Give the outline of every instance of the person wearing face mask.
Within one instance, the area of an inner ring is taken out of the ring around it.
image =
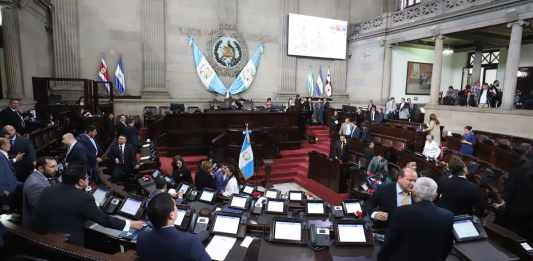
[[[31,227],[32,214],[36,206],[41,194],[43,190],[50,186],[49,178],[52,178],[56,176],[58,168],[57,167],[57,161],[50,157],[43,157],[37,160],[36,167],[32,174],[27,178],[24,184],[23,189],[23,210],[22,214],[23,224],[27,229]]]

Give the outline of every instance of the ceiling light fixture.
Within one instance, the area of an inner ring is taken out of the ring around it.
[[[442,51],[443,55],[448,56],[453,54],[454,52],[454,50],[450,48],[446,48]]]

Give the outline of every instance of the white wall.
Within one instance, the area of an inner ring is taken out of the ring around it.
[[[392,51],[392,64],[391,87],[391,97],[395,97],[398,102],[401,97],[410,98],[416,103],[425,103],[429,102],[429,95],[406,95],[407,66],[408,62],[433,63],[434,59],[434,54],[433,50],[415,48],[399,47],[394,47]]]
[[[520,67],[532,67],[533,65],[533,44],[528,44],[530,45],[523,45],[521,51],[521,56]]]

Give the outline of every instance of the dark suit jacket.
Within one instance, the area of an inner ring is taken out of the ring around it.
[[[0,127],[2,127],[6,125],[11,125],[16,129],[18,133],[25,133],[25,129],[23,126],[23,119],[21,119],[21,115],[15,112],[8,107],[7,107],[1,111],[0,112]]]
[[[210,175],[203,170],[202,169],[198,169],[195,179],[195,185],[198,190],[203,190],[201,189],[207,188],[216,189],[215,179]]]
[[[131,173],[134,169],[135,165],[135,152],[132,147],[131,144],[125,144],[124,151],[124,162],[122,162],[118,164],[116,164],[115,160],[116,158],[120,159],[121,157],[121,152],[118,143],[114,143],[109,150],[107,154],[108,158],[111,159],[113,167],[118,167],[120,168],[127,173]]]
[[[13,167],[11,161],[7,158],[1,153],[0,154],[0,194],[4,191],[9,191],[7,192],[13,193],[15,190],[17,185],[17,181],[14,172]]]
[[[141,233],[137,241],[137,253],[141,261],[164,260],[197,261],[210,261],[211,259],[206,252],[204,247],[200,241],[195,235],[185,232],[178,231],[177,229],[172,226]]]
[[[122,129],[122,134],[126,136],[127,140],[127,143],[131,144],[134,149],[136,150],[139,146],[139,131],[134,127],[129,127],[129,126]]]
[[[191,184],[193,182],[190,170],[184,166],[180,169],[174,168],[172,173],[172,177],[174,180],[176,184],[182,183],[183,182]]]
[[[438,207],[428,201],[424,201],[411,205],[398,208],[391,218],[389,226],[386,233],[384,245],[378,256],[378,261],[426,261],[430,260],[435,261],[444,261],[447,257],[453,245],[453,213],[447,210]]]
[[[22,160],[18,161],[14,164],[15,171],[17,176],[19,180],[24,181],[33,171],[34,167],[33,162],[36,161],[36,153],[33,145],[31,141],[27,139],[17,135],[15,139],[14,145],[11,149],[9,153],[11,160],[19,153],[24,153]]]
[[[24,227],[31,229],[32,217],[33,213],[40,198],[40,196],[45,189],[50,186],[50,182],[49,182],[47,177],[40,173],[35,170],[26,180],[23,187],[23,223]]]
[[[34,213],[32,221],[32,231],[40,233],[64,233],[70,235],[69,241],[75,244],[83,245],[84,241],[84,225],[86,221],[90,220],[103,226],[121,230],[125,225],[125,221],[105,214],[98,208],[92,195],[78,189],[72,185],[58,184],[45,189],[42,193]]]
[[[93,170],[97,169],[96,168],[97,160],[96,162],[97,155],[101,155],[102,151],[95,139],[95,141],[97,148],[95,148],[93,144],[90,140],[89,136],[85,134],[80,134],[77,139],[80,143],[84,145],[84,146],[87,150],[87,163],[89,168]]]
[[[87,148],[80,142],[76,142],[76,143],[71,150],[65,157],[65,163],[67,163],[71,165],[73,164],[77,164],[85,166],[88,166],[88,155]]]
[[[334,158],[338,159],[344,162],[347,161],[348,161],[349,156],[348,158],[349,143],[347,141],[342,148],[341,150],[341,144],[340,140],[335,143],[335,145]]]
[[[376,189],[371,198],[366,201],[364,209],[366,213],[370,216],[374,211],[381,211],[389,213],[389,221],[392,214],[396,211],[397,207],[397,200],[396,183],[390,183],[382,185]],[[374,221],[376,227],[382,227],[386,226],[389,222]]]
[[[474,214],[474,208],[480,206],[481,196],[480,188],[475,184],[467,180],[467,179],[455,176],[453,176],[446,181],[442,182],[440,191],[442,196],[438,203],[440,207],[447,209],[451,211],[456,215],[461,215],[466,214],[470,215]]]

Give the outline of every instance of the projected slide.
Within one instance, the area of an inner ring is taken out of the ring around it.
[[[346,54],[348,23],[347,21],[336,20],[295,14],[291,13],[289,16],[288,43],[288,55],[315,57],[338,59],[345,59]]]

